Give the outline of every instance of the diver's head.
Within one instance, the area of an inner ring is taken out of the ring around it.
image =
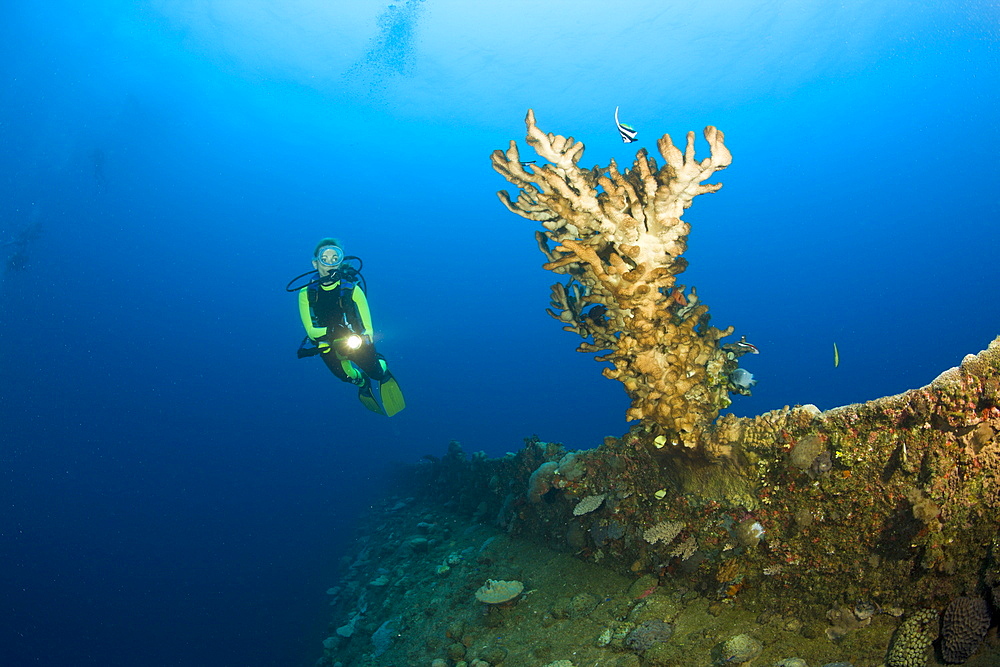
[[[335,272],[341,265],[345,257],[345,253],[339,240],[334,238],[324,238],[317,245],[314,250],[314,257],[312,264],[323,279]]]

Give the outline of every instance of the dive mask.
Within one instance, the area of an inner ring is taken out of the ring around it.
[[[340,266],[343,261],[345,256],[344,252],[340,247],[331,245],[321,248],[316,257],[317,262],[325,267],[336,268]]]

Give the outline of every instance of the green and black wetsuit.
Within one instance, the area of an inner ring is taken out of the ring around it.
[[[388,377],[387,364],[376,351],[372,338],[373,329],[366,294],[348,272],[337,271],[329,279],[310,284],[299,290],[299,306],[300,316],[308,337],[315,343],[325,364],[341,380],[359,385],[365,383],[365,376],[380,382]],[[363,342],[355,349],[350,349],[345,342],[353,334],[360,336]]]

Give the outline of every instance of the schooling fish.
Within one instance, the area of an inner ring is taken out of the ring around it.
[[[834,341],[833,345],[834,357],[834,367],[838,367],[839,365],[839,353],[838,348],[836,343]]]
[[[619,107],[616,105],[615,116],[615,121],[617,128],[624,143],[630,143],[636,141],[637,131],[630,126],[622,123],[618,120]]]

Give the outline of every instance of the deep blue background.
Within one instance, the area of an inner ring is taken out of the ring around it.
[[[829,3],[555,3],[526,12],[526,3],[437,1],[386,3],[104,1],[83,3],[22,0],[0,11],[0,242],[39,224],[25,270],[3,272],[0,301],[0,662],[6,665],[307,665],[318,655],[326,619],[325,595],[359,510],[383,493],[385,464],[443,451],[450,438],[497,456],[534,434],[581,449],[624,431],[625,396],[544,312],[550,282],[532,237],[534,225],[503,210],[494,193],[506,183],[489,168],[489,152],[523,136],[523,113],[532,106],[543,130],[577,136],[588,144],[583,164],[630,163],[637,147],[712,124],[724,130],[735,159],[718,194],[698,198],[685,217],[693,224],[687,275],[721,327],[733,324],[763,352],[744,363],[760,379],[754,396],[733,404],[739,415],[810,401],[824,409],[921,386],[1000,333],[994,261],[1000,239],[997,8],[971,1],[933,10],[887,1],[832,8]],[[363,258],[380,345],[407,394],[408,409],[390,420],[369,413],[315,360],[295,360],[301,325],[285,281],[306,269],[314,241],[332,233]],[[622,145],[611,119],[615,105],[640,132],[638,144]],[[832,366],[832,343],[840,347],[841,367]]]

